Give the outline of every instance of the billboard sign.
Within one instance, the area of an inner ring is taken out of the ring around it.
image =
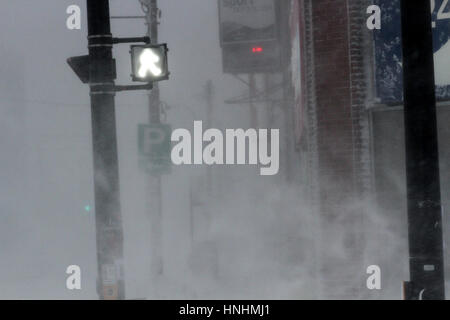
[[[374,30],[375,54],[375,71],[377,96],[380,102],[388,104],[401,104],[403,100],[402,47],[401,30],[401,23],[400,0],[376,0],[374,3],[380,6],[382,14],[382,25],[380,30]],[[449,40],[450,30],[450,4],[448,0],[430,0],[430,7],[432,14],[433,42],[435,63],[436,96],[437,100],[450,100],[450,44]]]
[[[223,66],[224,72],[233,74],[244,73],[261,73],[274,72],[279,69],[281,62],[281,51],[278,43],[277,14],[277,4],[275,0],[219,0],[219,10],[220,40],[222,48]]]
[[[221,37],[221,43],[222,45],[246,42],[276,40],[276,19],[275,4],[274,0],[219,0],[219,13]]]

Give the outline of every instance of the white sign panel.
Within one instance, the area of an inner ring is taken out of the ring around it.
[[[221,33],[221,44],[230,44],[242,42],[247,42],[271,40],[276,39],[276,17],[275,4],[274,0],[219,0],[219,13]]]
[[[103,284],[106,285],[113,285],[117,283],[117,278],[118,278],[117,274],[117,270],[115,265],[113,264],[105,264],[103,265],[102,266],[102,276]]]

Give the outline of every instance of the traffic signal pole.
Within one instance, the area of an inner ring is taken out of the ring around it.
[[[160,276],[163,272],[162,236],[162,183],[160,175],[155,175],[150,177],[149,186],[149,194],[151,222],[151,237],[150,241],[151,253],[151,266],[150,271],[152,277]],[[140,0],[143,9],[146,16],[146,22],[148,30],[147,34],[150,38],[151,44],[158,44],[158,20],[159,12],[157,0]],[[158,82],[154,82],[152,91],[149,91],[149,123],[154,124],[161,123],[160,100],[160,94]]]
[[[151,90],[154,82],[167,80],[169,76],[167,61],[167,44],[156,45],[157,33],[154,39],[154,44],[150,44],[150,37],[114,38],[111,33],[109,6],[109,0],[86,0],[87,6],[88,32],[88,41],[89,55],[71,57],[66,60],[69,65],[82,82],[90,86],[92,132],[93,148],[96,231],[98,270],[97,289],[100,299],[125,299],[125,285],[123,267],[123,232],[120,203],[118,158],[115,111],[115,93],[124,91]],[[139,85],[116,85],[116,64],[112,54],[113,45],[132,43],[130,50],[133,72],[131,76],[134,82],[147,82]],[[158,57],[158,63],[150,62],[142,57],[150,54]],[[157,117],[152,117],[153,121],[160,122],[159,115],[159,94],[156,88],[157,100]],[[142,17],[130,16],[120,16],[114,18],[125,19],[133,19]],[[156,1],[150,0],[140,0],[141,3],[151,1],[156,5]],[[155,229],[161,230],[160,223]],[[144,75],[140,74],[142,70],[146,71]],[[141,42],[145,45],[134,45]],[[160,200],[158,204],[161,213]],[[155,68],[160,71],[154,73]]]
[[[96,228],[98,271],[97,289],[100,299],[125,299],[125,288],[123,268],[123,235],[120,202],[118,161],[116,132],[114,74],[114,61],[112,57],[112,38],[110,27],[109,4],[108,0],[87,0],[89,53],[89,66],[92,130],[94,170],[94,181]]]
[[[410,265],[410,282],[405,283],[405,300],[438,300],[445,299],[443,255],[442,216],[441,204],[436,109],[432,33],[432,25],[429,0],[401,0],[403,46],[404,109],[406,154],[407,198]]]

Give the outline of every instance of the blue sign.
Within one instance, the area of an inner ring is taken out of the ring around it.
[[[376,83],[377,97],[384,103],[390,104],[403,102],[402,55],[401,24],[401,17],[400,0],[376,0],[374,4],[380,5],[382,21],[381,30],[374,30],[376,74]],[[438,100],[446,100],[450,99],[450,17],[450,5],[449,0],[430,0],[430,9],[432,10],[433,42],[435,57],[436,83],[436,96]]]

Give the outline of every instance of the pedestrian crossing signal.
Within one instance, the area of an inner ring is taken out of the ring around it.
[[[131,46],[132,73],[131,75],[134,82],[153,82],[167,80],[169,76],[168,65],[168,59],[167,55],[168,49],[166,44],[162,44],[158,45],[135,45]]]

